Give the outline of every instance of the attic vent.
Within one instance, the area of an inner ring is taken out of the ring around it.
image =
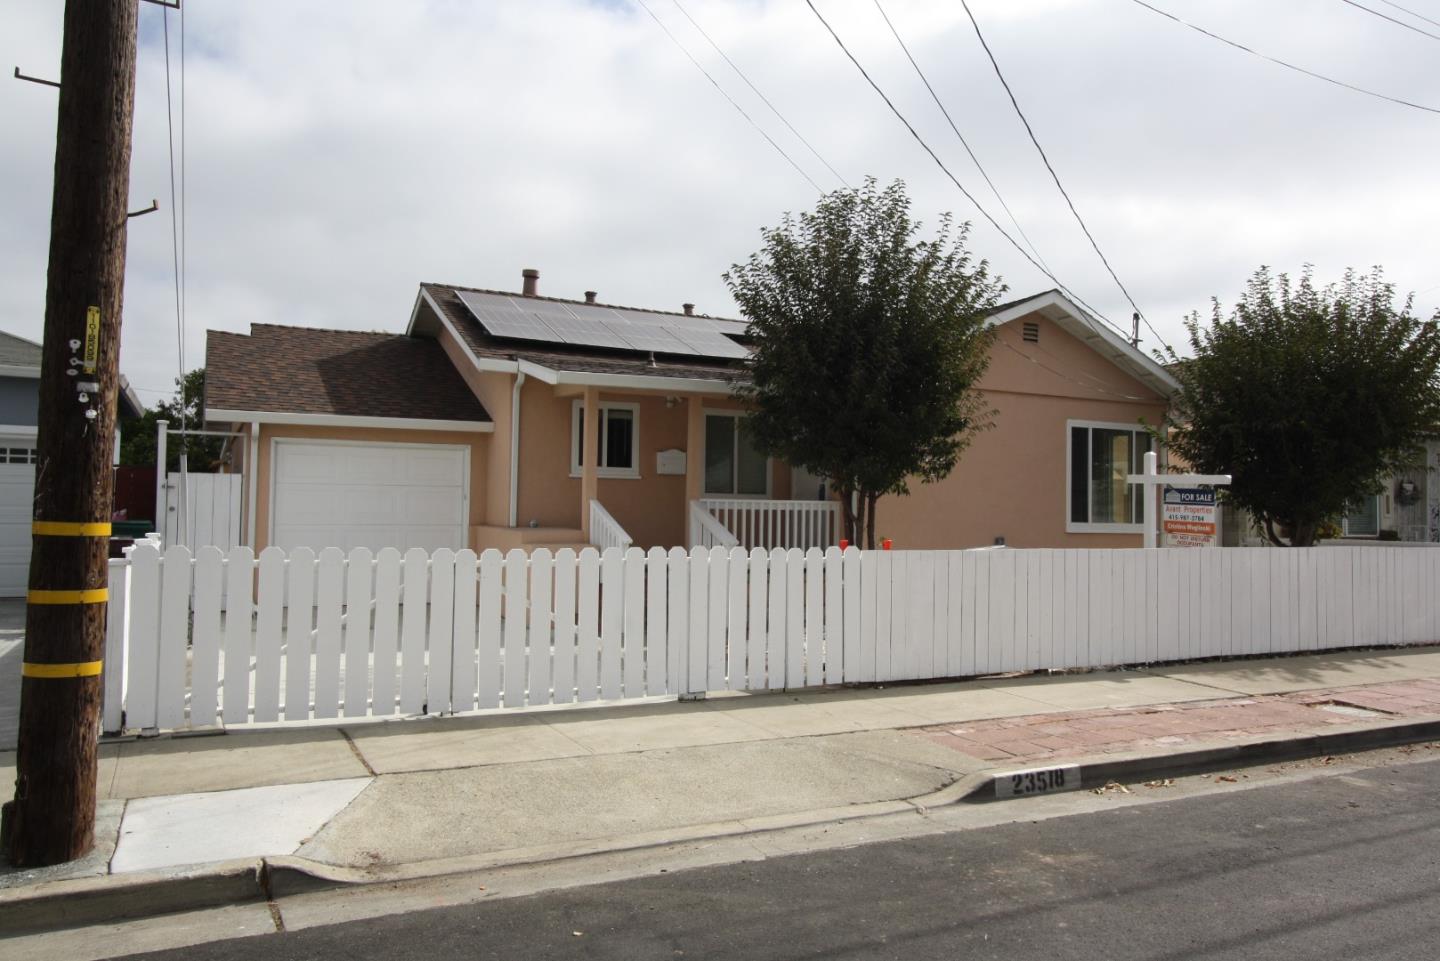
[[[1040,332],[1038,322],[1022,322],[1022,341],[1032,343],[1038,343]]]

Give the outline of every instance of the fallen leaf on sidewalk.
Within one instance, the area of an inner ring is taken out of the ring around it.
[[[1216,778],[1216,780],[1224,782],[1234,783],[1238,781],[1236,777],[1228,775],[1221,775]]]
[[[583,931],[572,931],[572,936],[579,937],[583,936]]]
[[[1176,783],[1174,778],[1166,778],[1145,782],[1146,788],[1159,788],[1172,786]]]
[[[1103,786],[1098,788],[1092,789],[1092,793],[1099,795],[1116,792],[1128,794],[1132,793],[1128,787],[1116,781],[1110,781]]]

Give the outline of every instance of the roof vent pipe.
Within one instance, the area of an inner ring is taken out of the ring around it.
[[[682,304],[683,311],[686,316],[693,316],[695,304],[691,303]]]
[[[584,291],[584,299],[586,304],[593,304],[596,302],[597,292],[592,290]]]
[[[532,297],[538,296],[538,286],[539,270],[532,268],[524,268],[522,272],[523,285],[522,290],[523,296]]]

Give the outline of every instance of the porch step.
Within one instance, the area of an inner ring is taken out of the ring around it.
[[[471,543],[477,551],[494,548],[503,552],[513,549],[531,550],[542,546],[554,551],[566,546],[578,549],[586,545],[582,531],[577,528],[539,527],[523,527],[513,528],[490,525],[479,525],[471,528]]]

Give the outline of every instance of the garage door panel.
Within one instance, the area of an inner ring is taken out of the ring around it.
[[[274,543],[287,549],[300,546],[381,549],[385,547],[435,549],[464,547],[466,522],[465,490],[468,449],[438,446],[368,445],[308,443],[278,443],[274,511]]]
[[[32,542],[31,528],[35,471],[33,464],[25,462],[33,458],[35,443],[33,438],[2,437],[0,443],[0,512],[0,597],[23,597],[28,583],[28,573]]]

